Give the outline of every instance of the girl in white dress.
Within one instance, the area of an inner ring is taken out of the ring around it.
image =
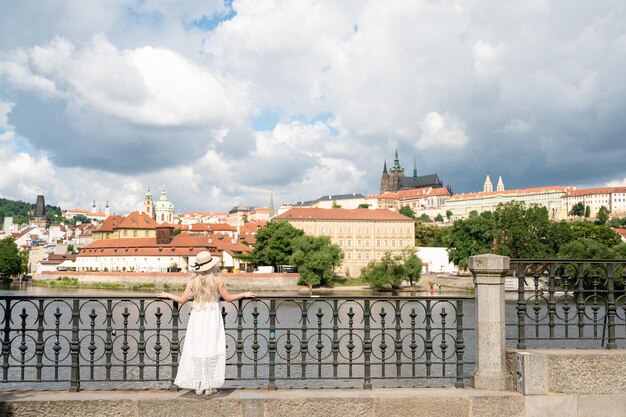
[[[196,272],[187,285],[182,297],[165,292],[160,293],[157,297],[170,299],[184,305],[193,294],[193,303],[177,374],[174,384],[181,388],[193,389],[198,394],[210,395],[216,392],[216,388],[220,387],[224,384],[225,374],[225,333],[220,308],[218,303],[219,295],[226,301],[234,301],[244,298],[252,298],[256,295],[250,292],[233,295],[229,294],[217,272],[219,258],[211,256],[210,252],[204,251],[196,254],[196,264],[192,266]]]

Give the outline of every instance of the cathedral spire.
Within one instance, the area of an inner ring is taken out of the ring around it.
[[[386,160],[384,160],[384,163],[383,174],[386,174],[387,173],[387,169]]]
[[[392,171],[398,171],[402,169],[399,163],[398,150],[397,152],[397,148],[395,152],[394,164],[392,168]]]

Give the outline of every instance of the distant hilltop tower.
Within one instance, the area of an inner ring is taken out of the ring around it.
[[[31,223],[40,228],[45,229],[49,228],[50,220],[47,215],[46,210],[45,199],[43,195],[38,195],[36,200],[35,207],[34,215],[31,219]]]
[[[404,170],[400,165],[397,148],[395,152],[394,162],[391,168],[388,171],[386,161],[384,163],[380,186],[380,194],[383,194],[387,192],[396,192],[401,190],[421,188],[431,187],[434,188],[442,188],[443,184],[437,174],[432,174],[420,176],[417,175],[417,165],[415,160],[414,163],[413,176],[404,176]]]

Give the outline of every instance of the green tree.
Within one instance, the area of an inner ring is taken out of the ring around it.
[[[342,206],[335,201],[333,201],[332,208],[341,208]]]
[[[555,256],[563,245],[572,241],[573,239],[573,232],[571,227],[571,223],[564,221],[558,222],[550,222],[546,238],[547,256]]]
[[[29,269],[29,258],[30,252],[28,251],[19,251],[20,260],[21,268],[21,273],[26,273],[30,272]]]
[[[495,223],[493,213],[489,212],[485,212],[475,215],[463,220],[456,220],[450,229],[449,233],[444,236],[444,242],[448,250],[449,258],[451,262],[463,269],[467,269],[469,256],[490,253],[496,232]]]
[[[90,223],[91,221],[89,218],[84,215],[80,214],[78,214],[72,218],[72,221],[74,225],[78,223]]]
[[[424,222],[431,222],[431,218],[426,214],[424,213],[419,216],[418,220]]]
[[[74,253],[74,251],[75,249],[73,244],[68,244],[66,248],[66,252],[69,253]]]
[[[393,255],[387,251],[383,256],[380,261],[372,260],[361,271],[361,277],[369,284],[371,288],[379,290],[394,290],[399,289],[406,277],[406,273],[401,262],[402,258],[400,255]]]
[[[313,236],[303,235],[293,239],[292,245],[293,249],[293,253],[290,258],[290,263],[298,268],[300,275],[300,284],[311,285],[315,286],[332,284],[334,277],[334,270],[341,262],[343,258],[343,252],[339,246],[331,243],[330,238],[326,236],[315,237]]]
[[[569,259],[614,259],[616,256],[614,251],[606,245],[590,239],[579,238],[571,242],[564,244],[557,256],[558,258]]]
[[[585,206],[583,202],[578,202],[573,206],[569,214],[572,216],[582,217],[585,213]]]
[[[363,203],[359,204],[357,208],[366,209],[368,209],[370,206],[371,205],[366,203]]]
[[[572,239],[586,239],[595,241],[604,245],[610,248],[620,243],[621,239],[620,235],[613,230],[609,226],[603,225],[596,225],[591,222],[585,221],[571,222]]]
[[[494,249],[497,254],[517,258],[529,258],[544,257],[549,255],[547,240],[550,223],[548,212],[545,207],[534,205],[527,208],[523,202],[512,201],[498,206],[494,214],[496,232]]]
[[[446,218],[447,218],[449,222],[451,218],[453,214],[454,213],[450,210],[446,210]]]
[[[290,257],[293,253],[292,240],[304,234],[302,230],[294,228],[292,225],[285,221],[271,221],[265,227],[259,228],[256,238],[256,243],[252,255],[253,260],[256,265],[262,265],[275,266],[289,264]]]
[[[598,225],[605,225],[609,219],[609,211],[607,207],[603,206],[601,206],[596,216],[596,221],[594,222]]]
[[[408,248],[403,251],[403,263],[405,279],[409,281],[411,286],[417,283],[421,277],[422,269],[422,262],[415,252],[415,248]]]
[[[415,246],[422,247],[444,247],[448,246],[444,242],[444,238],[450,231],[452,227],[443,227],[425,224],[420,221],[416,221],[415,226]]]
[[[440,213],[433,219],[437,222],[443,222],[444,219],[442,215]]]
[[[415,212],[407,205],[405,205],[400,208],[398,212],[401,214],[414,219],[416,218],[415,216]]]
[[[590,212],[590,206],[587,205],[585,208],[584,216],[586,219],[589,218],[591,213]]]
[[[0,273],[5,277],[10,277],[18,275],[23,272],[22,259],[15,241],[11,236],[0,240]]]

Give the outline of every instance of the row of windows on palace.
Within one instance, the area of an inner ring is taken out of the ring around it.
[[[376,239],[376,248],[403,248],[409,246],[413,246],[413,242],[412,239]],[[351,248],[354,246],[352,245],[353,239],[345,239],[346,244],[344,247],[344,239],[332,239],[332,242],[337,244],[343,248]],[[362,240],[360,239],[354,239],[355,247],[371,248],[369,239]]]
[[[396,233],[396,227],[376,227],[376,234],[381,236],[381,230],[384,235],[390,234],[395,235]],[[326,230],[324,226],[319,226],[319,234],[323,234],[327,233],[330,234],[335,233],[333,226],[329,225]],[[369,234],[370,232],[370,226],[365,226],[363,227],[359,226],[355,228],[357,235],[362,233]],[[338,234],[343,234],[343,226],[338,226],[336,232]],[[307,233],[313,233],[313,226],[308,226]],[[347,233],[352,233],[352,227],[347,225]],[[406,231],[407,234],[411,234],[412,232],[411,228],[407,226]],[[402,233],[402,228],[398,226],[397,231],[398,233]]]

